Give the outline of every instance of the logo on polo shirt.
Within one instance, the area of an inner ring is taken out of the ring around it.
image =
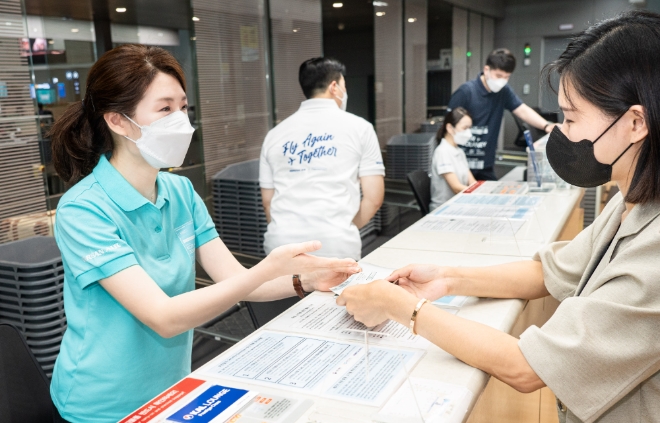
[[[98,257],[99,257],[108,252],[113,251],[120,248],[120,243],[116,243],[106,248],[99,249],[83,257],[84,261],[88,262]]]
[[[282,154],[287,159],[287,163],[292,167],[296,165],[310,164],[316,159],[320,159],[324,157],[336,157],[338,151],[337,147],[333,145],[329,145],[334,139],[334,135],[326,133],[317,136],[310,132],[300,144],[296,141],[286,141],[282,146]]]

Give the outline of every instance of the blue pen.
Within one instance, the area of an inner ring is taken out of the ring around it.
[[[523,132],[526,143],[529,149],[532,154],[532,162],[538,187],[540,188],[542,183],[541,179],[541,175],[539,174],[535,158],[535,150],[532,139],[531,133],[528,129]]]

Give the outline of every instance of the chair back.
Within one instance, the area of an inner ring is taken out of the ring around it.
[[[21,333],[15,326],[7,323],[0,323],[0,382],[0,420],[7,423],[42,422],[52,422],[54,418],[54,408],[49,390],[50,383],[41,367],[34,356]]]
[[[246,302],[247,307],[254,326],[258,329],[297,303],[301,299],[297,296],[273,301],[261,302]]]
[[[421,212],[423,216],[428,215],[431,201],[431,182],[428,172],[421,170],[416,170],[407,174],[407,178]]]

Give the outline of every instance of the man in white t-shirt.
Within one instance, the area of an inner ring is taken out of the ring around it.
[[[337,61],[321,57],[307,60],[300,66],[299,81],[307,101],[302,102],[300,109],[269,132],[262,147],[260,162],[260,184],[264,208],[268,222],[264,245],[266,253],[281,245],[309,240],[320,240],[324,246],[314,254],[329,257],[346,257],[356,259],[361,258],[361,241],[359,229],[367,223],[381,206],[384,195],[384,167],[377,137],[371,124],[363,119],[345,111],[347,95],[344,77],[345,67]]]

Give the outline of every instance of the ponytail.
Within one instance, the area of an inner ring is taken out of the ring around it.
[[[185,80],[183,71],[174,57],[163,48],[136,44],[125,44],[106,52],[91,68],[87,78],[88,82],[84,100],[70,105],[61,118],[57,120],[47,135],[51,139],[53,162],[56,171],[65,183],[74,184],[91,173],[98,162],[101,155],[113,151],[114,145],[112,134],[104,118],[105,113],[114,112],[132,116],[138,104],[156,75],[160,72],[168,74],[177,79],[185,92]]]
[[[105,134],[96,134],[92,126],[83,101],[75,103],[68,107],[61,118],[57,120],[47,135],[51,140],[53,163],[57,173],[67,184],[74,184],[91,173],[98,162],[101,154],[112,151],[113,147],[112,139],[109,133]]]

